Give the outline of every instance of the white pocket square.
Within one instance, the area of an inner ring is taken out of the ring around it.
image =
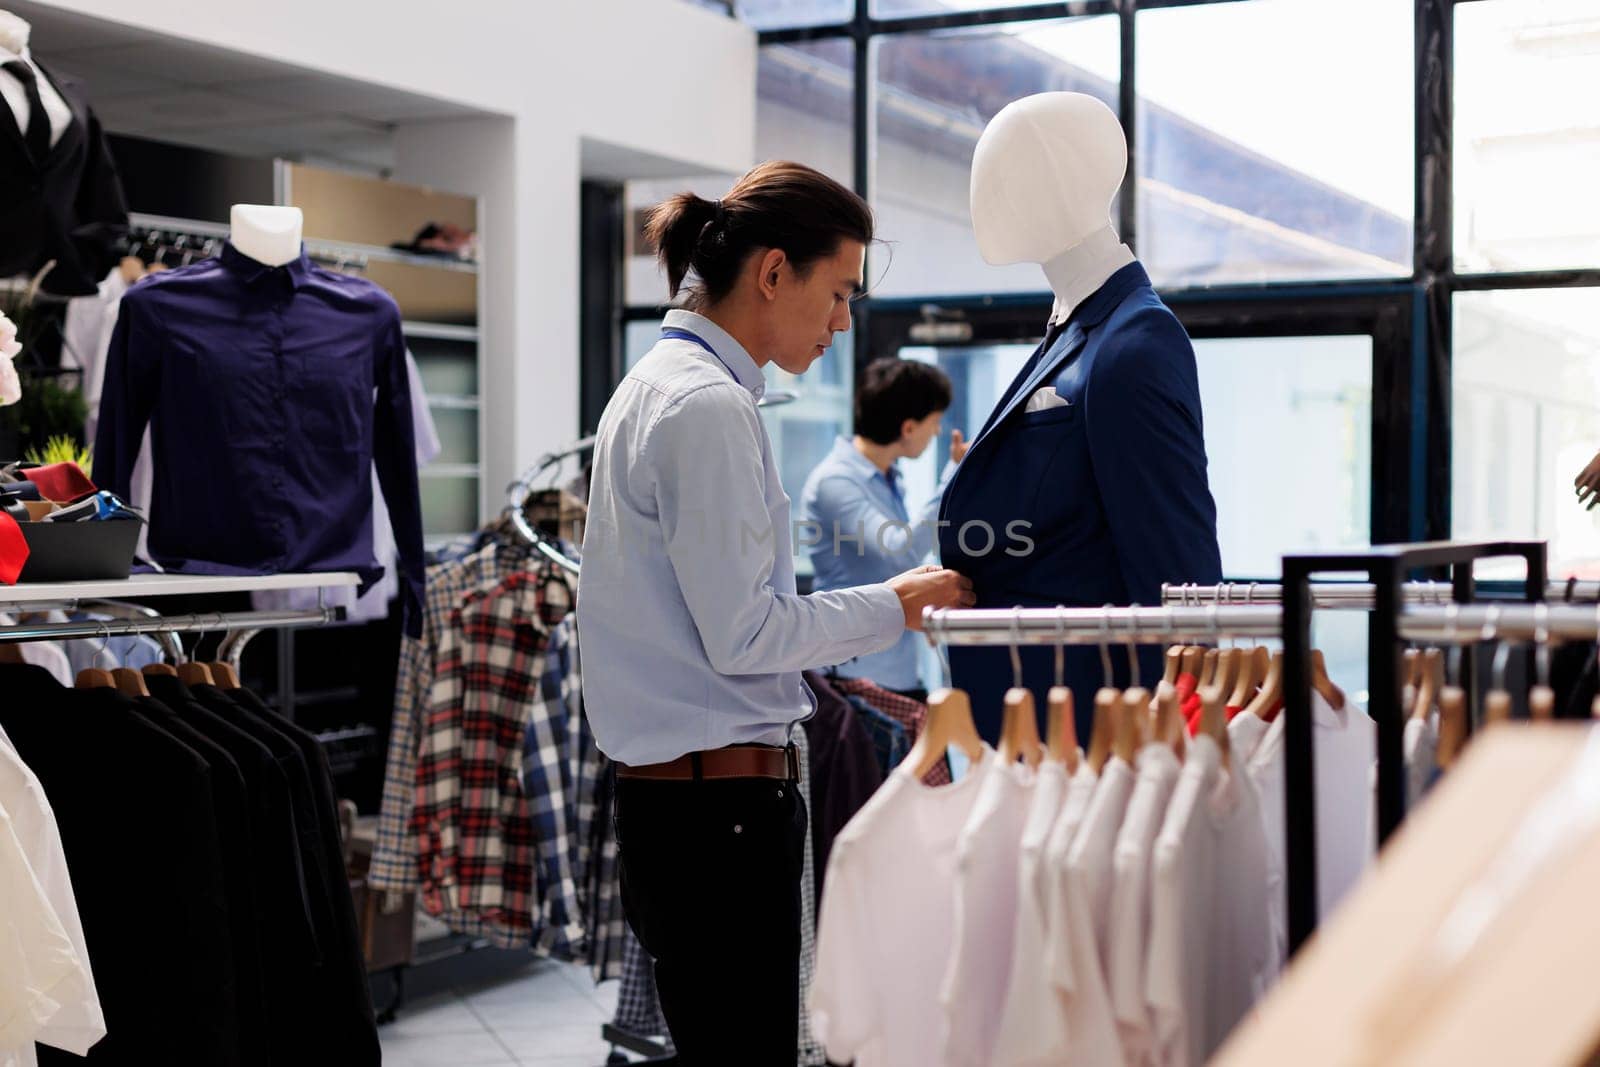
[[[1039,389],[1031,395],[1024,410],[1029,413],[1070,406],[1071,402],[1057,393],[1053,387],[1048,386]]]

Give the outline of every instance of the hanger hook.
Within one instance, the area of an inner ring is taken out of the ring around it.
[[[1446,638],[1449,645],[1446,655],[1447,683],[1452,686],[1459,686],[1463,649],[1457,638],[1457,617],[1459,613],[1459,604],[1452,600],[1446,606]]]
[[[1064,687],[1064,655],[1066,643],[1066,631],[1064,611],[1064,606],[1059,604],[1056,606],[1057,638],[1054,657],[1054,678],[1056,687]]]
[[[1010,648],[1010,655],[1013,673],[1013,687],[1019,689],[1023,687],[1023,673],[1020,655],[1022,607],[1017,605],[1013,607],[1012,626],[1012,640]]]
[[[1100,652],[1103,672],[1104,688],[1113,688],[1113,668],[1109,649],[1110,635],[1110,611],[1114,605],[1108,603],[1102,606],[1100,619],[1102,631],[1100,646]]]
[[[1130,688],[1141,688],[1137,651],[1138,623],[1136,612],[1138,605],[1133,605],[1128,609],[1129,635],[1127,647],[1130,669]]]
[[[100,623],[102,634],[102,642],[100,646],[96,651],[93,658],[93,662],[97,664],[101,662],[101,658],[105,656],[109,656],[109,642],[111,635],[109,621],[101,618]]]

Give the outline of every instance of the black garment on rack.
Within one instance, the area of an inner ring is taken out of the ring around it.
[[[242,1063],[260,1065],[268,1064],[268,1021],[265,1009],[266,986],[263,965],[249,801],[244,779],[237,762],[222,748],[181,719],[175,712],[153,699],[138,699],[129,706],[131,714],[179,741],[206,761],[211,771],[211,800],[217,821],[219,854],[229,907],[231,951],[238,1002],[238,1044]]]
[[[183,721],[226,750],[240,766],[248,798],[261,939],[270,1056],[274,1065],[306,1062],[309,1031],[301,1017],[307,980],[320,963],[320,947],[310,913],[301,849],[288,779],[270,749],[237,725],[198,702],[188,688],[176,677],[156,675],[145,677],[153,698],[178,714]]]
[[[820,905],[824,875],[834,839],[884,781],[871,738],[853,706],[817,672],[807,671],[802,676],[816,697],[817,713],[803,723],[811,758],[812,831],[816,901]]]
[[[255,694],[246,689],[226,690],[202,685],[189,688],[196,699],[269,746],[289,777],[307,877],[307,888],[322,954],[321,965],[301,987],[307,995],[301,1016],[303,1029],[314,1034],[317,1054],[346,1067],[376,1066],[382,1058],[353,900],[344,862],[336,797],[325,752],[316,737],[271,711]]]
[[[35,159],[10,107],[0,106],[0,277],[33,273],[51,259],[57,262],[42,284],[45,291],[62,296],[91,295],[117,259],[117,242],[128,226],[127,207],[121,183],[98,118],[88,106],[77,81],[57,77],[35,59],[34,63],[55,86],[72,111],[72,122],[41,162]],[[12,78],[10,73],[0,71],[0,78]]]
[[[209,766],[195,751],[131,713],[130,701],[112,689],[72,690],[60,686],[48,672],[33,666],[0,664],[0,724],[45,790],[58,823],[108,1033],[84,1059],[40,1045],[39,1064],[87,1063],[133,1067],[170,1063],[242,1066],[230,940],[230,910]]]

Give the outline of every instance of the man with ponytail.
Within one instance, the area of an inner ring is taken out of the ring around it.
[[[682,308],[667,314],[660,340],[622,381],[600,419],[578,597],[586,708],[599,745],[617,765],[616,816],[626,917],[655,963],[660,998],[681,1064],[793,1065],[797,1050],[800,880],[807,813],[798,794],[791,734],[816,707],[800,673],[887,649],[920,623],[923,609],[972,605],[971,582],[948,570],[925,566],[880,583],[799,597],[795,584],[790,506],[760,414],[766,363],[802,375],[851,323],[850,302],[862,290],[865,247],[873,238],[873,215],[861,198],[808,166],[772,161],[747,173],[717,202],[682,193],[654,209],[647,230]]]

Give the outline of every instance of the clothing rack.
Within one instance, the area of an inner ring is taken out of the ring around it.
[[[1217,604],[1282,604],[1283,587],[1280,583],[1262,582],[1225,582],[1211,585],[1169,583],[1162,585],[1162,603],[1177,606]],[[1368,582],[1316,582],[1310,588],[1316,609],[1372,609],[1375,599],[1375,586]],[[1600,603],[1600,580],[1547,581],[1544,599],[1557,602],[1578,603]],[[1408,581],[1403,584],[1402,594],[1406,604],[1446,604],[1454,601],[1452,583],[1441,581]]]
[[[247,643],[262,631],[324,625],[344,619],[344,607],[322,603],[326,589],[359,584],[357,574],[340,573],[213,578],[176,575],[144,575],[125,580],[27,584],[0,588],[0,611],[22,615],[57,610],[71,612],[84,611],[113,616],[109,619],[59,623],[25,622],[0,626],[0,644],[83,638],[147,635],[157,639],[169,659],[180,663],[184,657],[177,633],[227,632],[218,656],[238,669]],[[294,611],[194,612],[167,615],[152,607],[128,602],[123,598],[241,592],[265,589],[318,588],[319,607]]]
[[[929,643],[953,645],[1101,645],[1169,644],[1235,638],[1282,639],[1284,646],[1286,839],[1289,951],[1297,951],[1317,924],[1316,827],[1310,656],[1310,617],[1319,591],[1328,597],[1329,607],[1372,611],[1369,657],[1370,714],[1377,728],[1379,842],[1385,840],[1404,816],[1405,793],[1400,658],[1404,642],[1419,641],[1465,645],[1469,658],[1477,641],[1596,639],[1600,636],[1600,607],[1539,604],[1547,587],[1545,545],[1541,542],[1489,542],[1387,546],[1345,556],[1292,555],[1285,558],[1282,603],[1194,602],[1194,586],[1174,606],[1024,609],[926,609],[922,620]],[[1526,560],[1525,604],[1475,604],[1474,561],[1510,556]],[[1423,602],[1435,595],[1431,582],[1408,587],[1407,577],[1416,570],[1451,567],[1448,603],[1407,602],[1408,591]],[[1364,572],[1368,586],[1313,584],[1312,574]]]
[[[1405,605],[1405,584],[1419,570],[1449,568],[1452,601],[1463,606],[1476,598],[1475,562],[1488,559],[1522,558],[1525,562],[1524,598],[1531,603],[1543,600],[1548,586],[1545,542],[1439,542],[1385,546],[1344,554],[1291,554],[1283,559],[1282,603],[1284,658],[1286,812],[1289,950],[1293,954],[1310,936],[1318,921],[1316,852],[1314,746],[1311,713],[1311,614],[1315,605],[1312,575],[1339,573],[1362,575],[1372,587],[1374,597],[1369,632],[1369,712],[1377,730],[1377,832],[1380,845],[1396,830],[1405,813],[1404,712],[1401,702],[1401,656],[1408,633],[1465,637],[1468,616],[1486,621],[1490,609],[1505,613],[1509,608],[1457,607],[1452,615],[1445,609]],[[1467,643],[1466,656],[1471,659],[1475,650]]]
[[[198,220],[134,213],[130,217],[127,239],[128,254],[153,262],[145,254],[150,254],[169,266],[179,266],[217,254],[231,233],[227,225]],[[336,243],[307,238],[302,241],[308,256],[318,264],[340,272],[365,272],[372,257],[372,251],[347,248]],[[180,256],[179,264],[165,263],[168,255]]]

